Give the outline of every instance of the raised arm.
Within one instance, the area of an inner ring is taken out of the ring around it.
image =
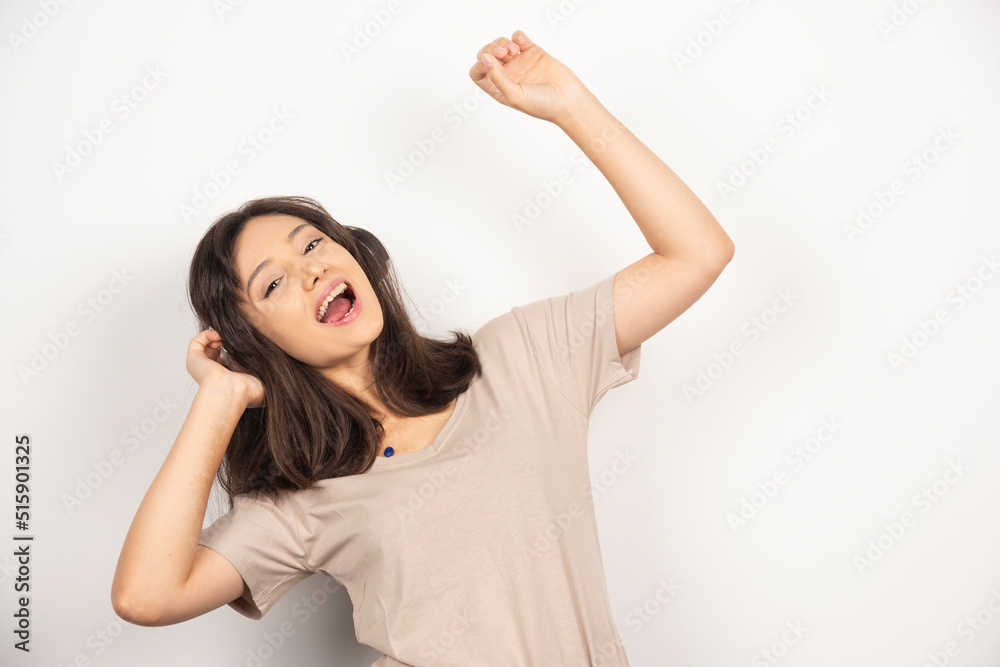
[[[236,425],[245,408],[262,400],[262,388],[257,380],[241,373],[231,372],[218,363],[221,345],[217,332],[207,329],[191,340],[188,351],[188,369],[199,383],[199,389],[176,440],[138,508],[125,540],[114,576],[111,593],[113,607],[120,617],[137,625],[160,626],[187,620],[230,602],[244,594],[245,584],[237,569],[217,552],[198,544],[213,480]]]
[[[652,252],[618,272],[614,282],[615,327],[619,354],[624,354],[665,327],[693,304],[706,292],[734,255],[734,245],[717,220],[685,183],[659,158],[601,104],[572,71],[532,42],[521,30],[513,32],[513,40],[500,38],[483,48],[469,74],[473,81],[501,103],[557,125],[573,140],[607,179],[642,232]]]

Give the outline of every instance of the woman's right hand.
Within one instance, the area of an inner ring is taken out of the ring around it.
[[[223,349],[223,344],[220,334],[213,329],[206,329],[195,336],[188,345],[186,368],[189,373],[201,387],[214,383],[229,384],[239,390],[246,399],[248,408],[264,407],[265,398],[263,385],[257,377],[241,371],[239,367]]]

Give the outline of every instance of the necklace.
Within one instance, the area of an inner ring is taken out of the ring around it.
[[[385,457],[390,457],[394,454],[394,450],[392,446],[394,443],[395,438],[398,433],[399,427],[401,423],[402,417],[397,424],[397,428],[394,434],[392,441],[389,446],[384,449],[383,453]]]

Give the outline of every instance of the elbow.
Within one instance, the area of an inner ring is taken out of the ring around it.
[[[720,235],[715,244],[716,248],[716,253],[723,267],[731,261],[735,252],[735,245],[732,239],[725,231],[719,228]]]
[[[113,590],[111,598],[112,606],[119,618],[132,624],[140,626],[152,627],[164,625],[162,618],[152,606],[142,603],[134,596],[122,591]]]
[[[715,275],[719,275],[733,258],[735,251],[735,245],[724,232],[721,238],[706,239],[696,245],[688,246],[684,250],[662,251],[654,249],[654,253],[662,258],[671,259],[702,267],[706,271]]]
[[[117,616],[123,620],[135,625],[148,625],[150,620],[141,610],[141,608],[130,599],[122,595],[112,595],[112,606]]]
[[[721,267],[723,268],[731,262],[734,256],[735,250],[735,244],[727,237],[728,242],[724,244],[720,250],[721,254],[720,258],[721,262]]]
[[[707,259],[705,261],[715,275],[721,274],[727,265],[732,261],[735,250],[735,246],[727,236],[724,241],[717,244],[710,253],[706,253]]]
[[[701,247],[704,256],[710,257],[712,262],[719,268],[720,272],[733,258],[735,251],[735,245],[731,237],[716,223],[716,228],[712,234],[705,238]]]

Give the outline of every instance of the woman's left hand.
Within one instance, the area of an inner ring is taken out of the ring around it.
[[[534,117],[558,124],[570,114],[576,102],[590,92],[571,70],[530,40],[522,30],[513,32],[512,39],[501,37],[486,45],[478,52],[476,64],[470,69],[469,75],[475,83],[500,103],[523,112]]]

